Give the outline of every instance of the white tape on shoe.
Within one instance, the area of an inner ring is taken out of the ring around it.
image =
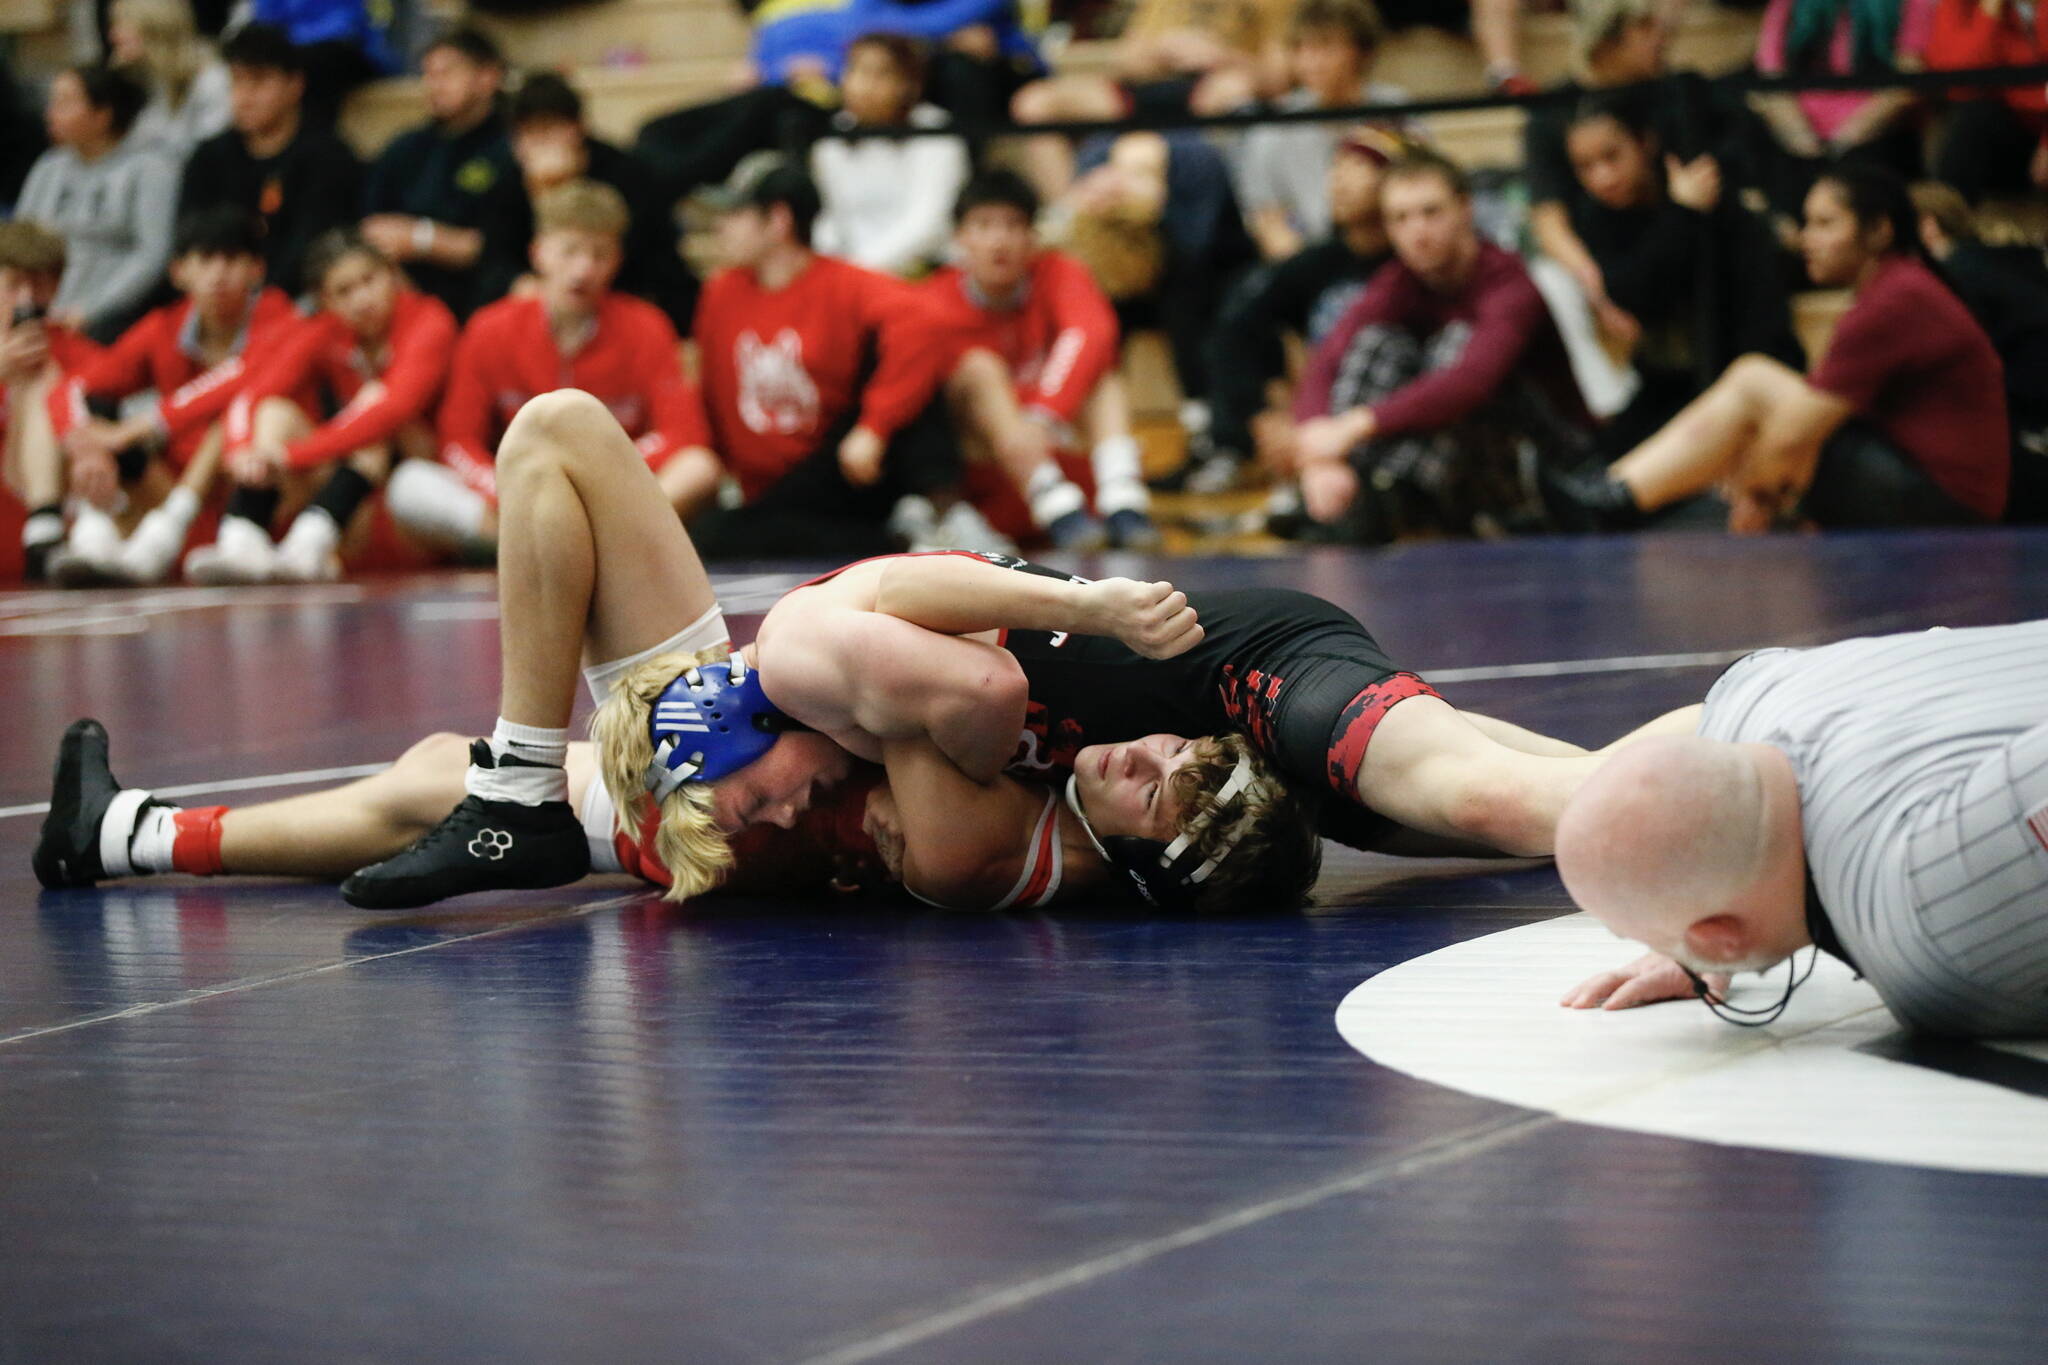
[[[130,858],[130,840],[142,807],[151,799],[151,791],[131,788],[120,790],[110,801],[99,827],[99,851],[104,875],[109,878],[132,876],[135,870]]]

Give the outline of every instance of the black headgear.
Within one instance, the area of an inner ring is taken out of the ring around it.
[[[1159,908],[1183,908],[1192,903],[1202,882],[1224,861],[1246,833],[1250,823],[1245,812],[1236,813],[1236,825],[1223,836],[1210,856],[1204,860],[1196,848],[1196,831],[1183,831],[1170,844],[1137,836],[1098,836],[1081,805],[1077,777],[1069,776],[1065,791],[1066,803],[1078,819],[1092,844],[1105,860],[1128,875],[1145,901]],[[1250,758],[1242,756],[1219,792],[1209,824],[1232,817],[1232,808],[1255,780]]]

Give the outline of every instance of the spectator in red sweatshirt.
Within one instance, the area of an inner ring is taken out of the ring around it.
[[[391,261],[352,228],[337,228],[319,237],[309,250],[302,276],[319,299],[321,311],[300,323],[281,346],[257,361],[227,413],[225,468],[236,485],[214,544],[191,552],[185,574],[194,581],[219,583],[332,581],[340,576],[339,542],[355,513],[401,455],[430,460],[436,448],[431,412],[441,393],[458,330],[452,312],[435,297],[410,289]],[[304,503],[281,542],[273,543],[269,534],[281,498]]]
[[[479,310],[464,327],[453,357],[438,423],[440,462],[404,461],[391,476],[385,500],[398,523],[429,541],[481,552],[496,543],[496,445],[513,416],[532,396],[562,388],[583,389],[603,402],[632,438],[677,509],[688,513],[707,503],[715,493],[722,470],[711,452],[700,399],[682,372],[679,339],[666,315],[651,303],[613,291],[630,216],[616,188],[579,179],[547,191],[535,204],[536,235],[532,246],[533,286]]]
[[[1433,152],[1415,151],[1391,163],[1382,175],[1381,212],[1396,259],[1386,264],[1316,348],[1297,393],[1293,458],[1307,514],[1342,538],[1378,541],[1412,530],[1471,534],[1504,529],[1541,513],[1521,474],[1522,447],[1532,443],[1539,457],[1567,464],[1584,457],[1591,423],[1551,316],[1518,257],[1477,236],[1466,179],[1457,167]]]
[[[47,317],[60,285],[66,259],[66,240],[44,226],[21,218],[0,225],[0,429],[3,433],[5,482],[19,495],[29,513],[23,528],[25,576],[33,582],[44,578],[49,554],[63,541],[66,463],[47,412],[49,393],[101,351],[88,337]]]
[[[1119,330],[1114,308],[1087,268],[1073,257],[1040,248],[1035,229],[1038,197],[1020,175],[995,170],[976,177],[962,190],[954,210],[959,265],[942,268],[920,286],[949,326],[954,349],[946,392],[955,418],[970,441],[984,447],[1022,491],[1035,523],[1062,548],[1096,549],[1109,542],[1128,548],[1153,548],[1158,544],[1118,363]],[[1081,489],[1066,476],[1054,452],[1087,449],[1096,487],[1094,516]]]
[[[896,547],[887,523],[906,500],[951,501],[959,480],[959,461],[937,394],[946,361],[946,339],[932,306],[909,284],[812,251],[810,239],[821,201],[810,176],[778,153],[757,153],[745,159],[711,201],[722,211],[718,243],[726,267],[705,283],[695,323],[705,403],[717,451],[738,485],[743,505],[709,514],[692,527],[692,537],[705,555],[800,553],[854,555]]]
[[[68,462],[68,486],[78,502],[66,543],[50,559],[51,576],[61,583],[158,582],[169,574],[220,464],[224,414],[248,376],[245,357],[270,354],[301,320],[283,291],[265,287],[261,224],[237,206],[217,206],[188,215],[179,225],[170,276],[185,298],[152,311],[50,394],[47,409]],[[115,519],[118,508],[128,517],[149,508],[125,539]]]

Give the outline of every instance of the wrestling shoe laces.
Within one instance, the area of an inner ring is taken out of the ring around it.
[[[582,824],[566,800],[533,805],[467,795],[444,820],[394,857],[360,870],[342,882],[341,892],[348,904],[367,909],[408,909],[464,894],[496,890],[540,889],[574,882],[589,872],[589,850]],[[472,743],[472,764],[487,768],[504,765],[530,766],[512,755],[495,758],[484,740]]]

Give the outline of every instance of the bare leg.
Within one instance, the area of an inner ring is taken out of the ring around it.
[[[1490,77],[1516,73],[1520,70],[1519,43],[1521,15],[1521,0],[1472,0],[1471,23],[1474,40],[1480,51]]]
[[[1596,756],[1547,757],[1530,754],[1497,742],[1445,701],[1425,695],[1402,701],[1386,713],[1375,730],[1357,779],[1357,794],[1366,805],[1411,829],[1526,856],[1547,855],[1553,848],[1557,820],[1574,790],[1602,760]]]
[[[1121,118],[1126,114],[1122,92],[1109,78],[1097,75],[1065,75],[1032,82],[1019,89],[1012,101],[1012,117],[1020,125],[1068,121],[1103,121]],[[1024,172],[1047,203],[1063,194],[1075,177],[1075,156],[1071,141],[1063,135],[1053,134],[1026,138],[1023,145]]]
[[[497,461],[500,503],[501,717],[518,724],[551,729],[568,726],[585,650],[594,662],[619,658],[650,648],[684,630],[716,602],[708,576],[680,523],[632,442],[601,403],[581,391],[561,390],[532,399],[516,416],[500,446]]]
[[[468,740],[455,734],[436,734],[417,743],[386,771],[330,790],[230,810],[222,816],[221,860],[223,873],[337,878],[397,853],[439,822],[463,796]]]
[[[1506,721],[1460,708],[1459,713],[1485,736],[1497,743],[1524,753],[1548,757],[1572,757],[1585,755],[1588,751],[1580,746],[1534,732]]]
[[[949,408],[968,431],[985,443],[1005,472],[1020,489],[1027,488],[1032,474],[1053,458],[1049,433],[1025,414],[1016,397],[1013,377],[1006,363],[989,351],[974,349],[963,355],[945,384]]]
[[[1792,391],[1786,386],[1806,383],[1797,372],[1768,356],[1742,356],[1712,385],[1660,430],[1613,465],[1608,476],[1628,486],[1638,507],[1648,512],[1710,489],[1739,466],[1746,449],[1769,434],[1766,429],[1774,408]]]
[[[59,502],[64,494],[65,461],[49,418],[45,399],[56,372],[52,366],[41,376],[9,396],[5,464],[11,480],[16,480],[25,506],[31,510]]]

